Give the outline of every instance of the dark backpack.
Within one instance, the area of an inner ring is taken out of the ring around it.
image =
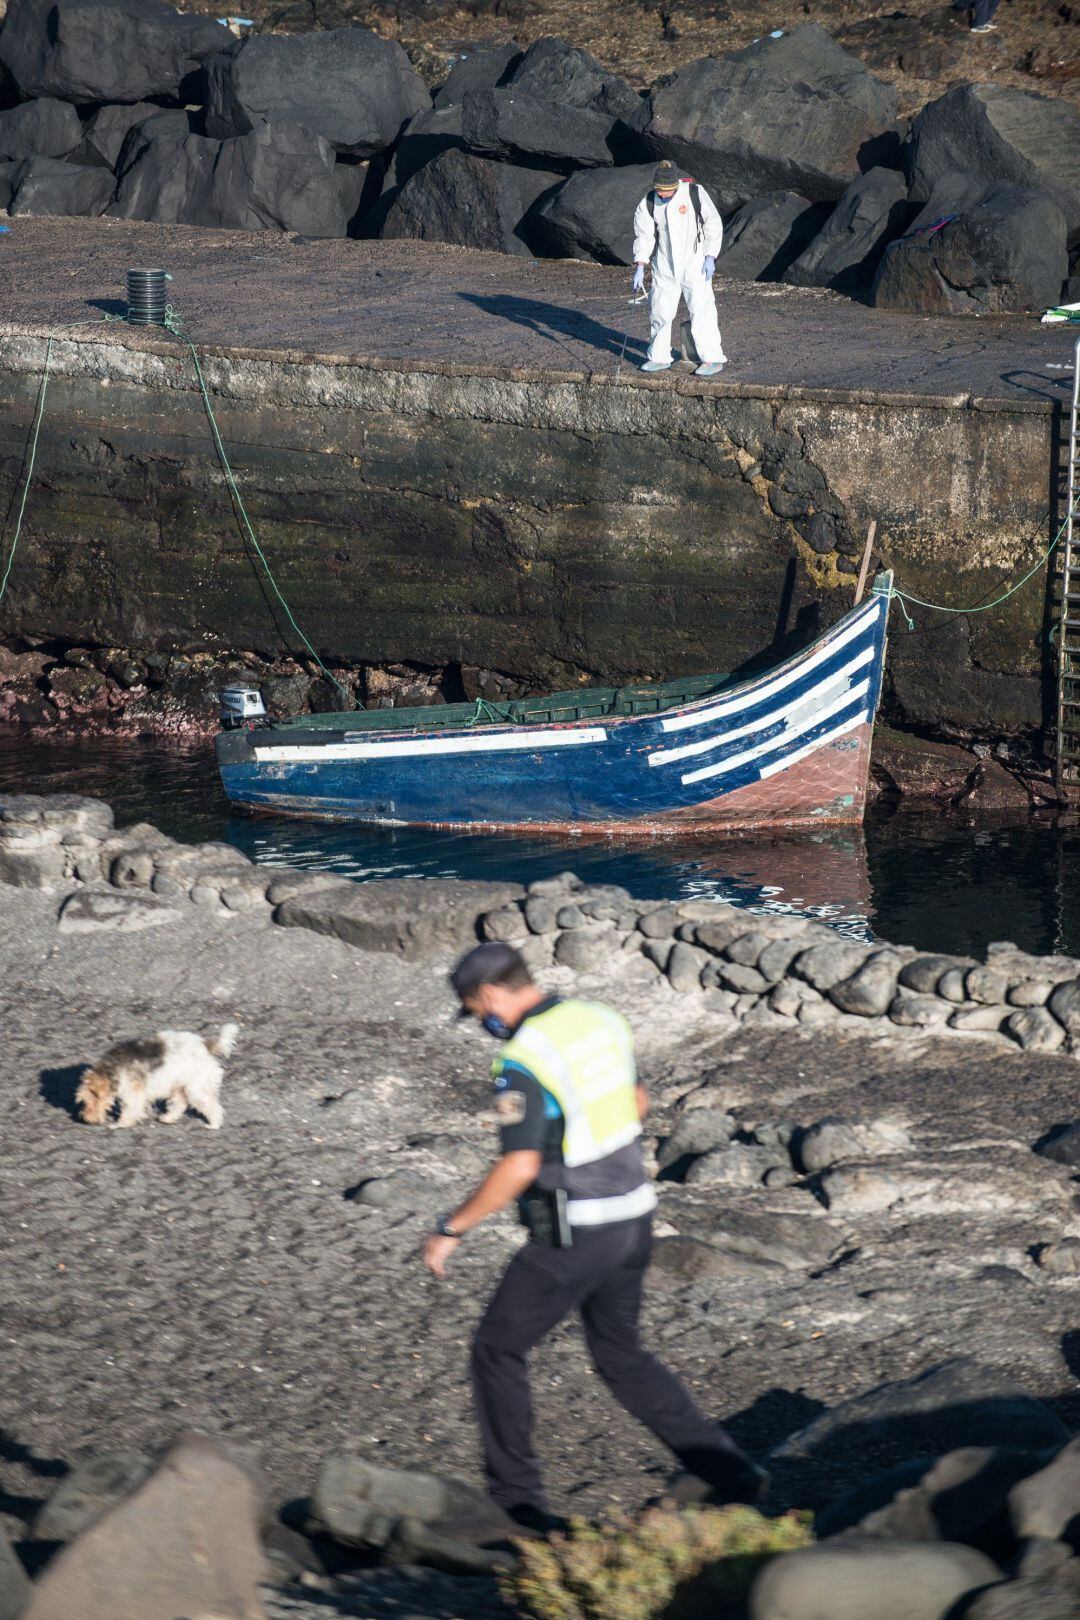
[[[700,244],[704,235],[703,219],[700,198],[700,189],[696,181],[689,178],[689,191],[697,225],[696,244]],[[649,213],[655,225],[655,190],[650,190],[646,200]]]

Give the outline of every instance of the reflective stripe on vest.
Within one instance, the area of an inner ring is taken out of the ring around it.
[[[595,1162],[636,1140],[642,1134],[636,1095],[637,1081],[632,1032],[624,1017],[600,1003],[568,1000],[526,1020],[503,1048],[494,1068],[497,1076],[505,1064],[516,1063],[529,1070],[558,1103],[564,1119],[563,1163],[570,1168]]]

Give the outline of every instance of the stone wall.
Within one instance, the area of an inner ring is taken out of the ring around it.
[[[989,945],[985,961],[916,951],[911,948],[844,938],[828,926],[791,914],[755,913],[710,901],[639,902],[617,887],[587,887],[569,875],[531,884],[526,896],[485,914],[480,925],[485,938],[506,940],[520,948],[534,971],[555,963],[583,973],[602,971],[629,954],[645,983],[662,974],[678,993],[707,995],[711,1009],[744,1021],[806,1025],[841,1024],[850,1029],[975,1034],[1013,1042],[1030,1051],[1080,1050],[1080,963],[1067,957],[1029,955],[1007,941]]]
[[[824,924],[786,913],[754,913],[713,901],[643,902],[616,885],[586,885],[572,873],[530,884],[404,878],[357,884],[329,874],[254,864],[228,844],[182,845],[146,823],[117,830],[107,803],[73,795],[0,795],[0,885],[71,889],[61,905],[60,930],[140,929],[171,921],[187,903],[212,913],[241,912],[335,937],[355,947],[419,959],[466,948],[479,938],[508,941],[519,948],[534,973],[556,965],[586,976],[636,978],[646,987],[663,976],[677,993],[705,996],[710,1013],[779,1026],[837,1024],[856,1031],[925,1032],[985,1036],[1036,1051],[1080,1051],[1080,963],[1068,957],[1028,955],[1007,941],[990,945],[983,961],[846,938]]]
[[[663,389],[636,387],[633,378],[368,361],[235,349],[205,352],[204,367],[248,509],[291,606],[325,658],[343,668],[408,664],[460,684],[461,671],[496,671],[527,688],[659,678],[774,660],[848,609],[867,521],[879,519],[878,555],[915,594],[953,601],[982,599],[1047,540],[1054,424],[1047,401],[873,394],[684,381]],[[78,338],[56,342],[37,466],[0,635],[40,643],[222,655],[242,649],[265,657],[297,644],[234,520],[185,347],[173,341]],[[918,635],[893,625],[888,705],[901,724],[945,734],[991,739],[1035,733],[1044,716],[1044,594],[1037,583],[996,613],[946,621],[920,613]],[[41,337],[6,328],[0,376],[0,480],[16,487],[44,355]]]

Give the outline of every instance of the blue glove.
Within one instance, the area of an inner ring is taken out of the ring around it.
[[[703,274],[706,279],[711,280],[714,274],[716,265],[716,260],[714,256],[710,255],[705,255],[703,263]]]
[[[640,292],[644,289],[645,266],[640,263],[636,265],[632,281],[632,289],[635,293]]]

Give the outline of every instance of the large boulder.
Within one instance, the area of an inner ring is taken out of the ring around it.
[[[561,107],[594,112],[613,121],[628,116],[639,109],[641,97],[625,80],[607,70],[586,51],[555,37],[544,37],[532,44],[508,79],[518,93]]]
[[[986,189],[938,229],[936,223],[950,212],[937,192],[906,235],[886,248],[873,283],[873,301],[876,307],[946,314],[1019,313],[1043,309],[1057,302],[1068,270],[1067,229],[1062,209],[1043,192],[999,182]]]
[[[331,146],[322,136],[295,123],[263,124],[244,136],[221,142],[205,197],[195,196],[189,222],[246,230],[281,229],[315,237],[344,237],[348,223]]]
[[[874,78],[817,24],[808,24],[776,39],[768,37],[723,58],[702,58],[659,80],[629,122],[641,135],[651,155],[669,157],[707,186],[725,215],[757,196],[770,191],[792,191],[812,201],[837,201],[862,169],[871,166],[892,141],[895,147],[896,91]]]
[[[81,138],[71,155],[73,160],[80,163],[99,166],[115,170],[125,141],[130,132],[150,117],[160,117],[188,120],[184,112],[167,113],[154,103],[139,102],[101,107],[81,128]]]
[[[725,226],[723,244],[716,268],[719,277],[739,280],[779,280],[820,230],[828,214],[828,206],[812,203],[792,192],[776,191],[753,199],[738,210]]]
[[[604,166],[614,163],[614,148],[611,139],[614,121],[603,113],[572,107],[563,107],[554,102],[532,97],[511,84],[501,89],[467,92],[462,107],[462,137],[471,151],[506,161],[525,163],[568,174],[574,168]]]
[[[985,1554],[961,1544],[890,1541],[851,1543],[833,1541],[770,1559],[753,1584],[749,1607],[750,1620],[848,1620],[944,1620],[962,1596],[1001,1580],[1001,1571]]]
[[[905,179],[898,171],[875,167],[852,183],[816,236],[782,275],[783,281],[800,286],[822,286],[845,292],[853,292],[869,286],[886,246],[905,226],[909,213]]]
[[[400,189],[421,169],[444,151],[465,149],[462,134],[462,109],[459,103],[442,107],[425,109],[412,118],[402,132],[386,173],[386,187]]]
[[[1008,1378],[967,1358],[955,1358],[910,1379],[883,1384],[820,1415],[770,1454],[769,1467],[785,1494],[815,1508],[836,1497],[855,1473],[865,1477],[892,1466],[970,1446],[997,1446],[1027,1450],[1062,1446],[1069,1437],[1062,1423],[1048,1408]]]
[[[524,52],[515,40],[502,44],[480,47],[463,54],[455,64],[444,83],[434,94],[434,107],[440,109],[461,104],[467,91],[495,88],[505,83],[522,60]]]
[[[262,120],[297,122],[329,141],[336,151],[356,157],[373,157],[393,145],[404,126],[417,113],[431,107],[430,95],[400,45],[362,28],[342,28],[294,36],[263,35],[247,38],[211,61],[206,68],[206,134],[221,139],[250,132]]]
[[[904,156],[913,201],[926,202],[945,178],[955,174],[971,178],[983,189],[997,180],[1040,190],[1054,199],[1065,216],[1071,238],[1080,232],[1080,111],[1069,102],[990,84],[962,84],[924,107],[914,120]]]
[[[571,175],[538,209],[537,224],[542,234],[545,251],[559,256],[596,261],[601,263],[630,265],[633,261],[633,218],[637,205],[652,187],[656,163],[583,170]]]
[[[0,163],[0,210],[7,210],[14,192],[20,170],[23,166],[21,161],[9,161]]]
[[[155,134],[152,120],[134,132],[134,141],[125,145],[117,192],[108,212],[116,217],[249,230],[282,229],[320,237],[344,237],[347,226],[345,198],[338,182],[332,149],[322,137],[291,123],[262,124],[244,136],[222,141],[190,134],[182,137]]]
[[[78,165],[54,158],[41,157],[27,159],[19,168],[8,210],[15,215],[57,215],[97,217],[104,213],[112,195],[114,182],[111,172],[101,168]]]
[[[175,1620],[180,1616],[212,1615],[222,1620],[261,1620],[258,1584],[264,1573],[257,1531],[259,1494],[249,1473],[220,1443],[199,1435],[184,1435],[170,1448],[152,1474],[136,1489],[88,1526],[49,1563],[34,1585],[22,1620]]]
[[[72,153],[82,140],[83,126],[73,106],[54,98],[45,97],[0,112],[0,160],[11,160],[32,157],[62,158]]]
[[[159,223],[188,223],[192,197],[205,192],[210,183],[220,142],[192,134],[154,133],[153,120],[138,127],[125,142],[119,162],[119,179],[115,194],[106,212],[112,217],[147,220]]]
[[[531,231],[525,222],[536,202],[559,183],[560,176],[554,173],[495,162],[453,149],[440,155],[410,179],[394,199],[382,229],[384,239],[411,238],[445,242],[485,250],[531,257]]]
[[[55,97],[78,104],[137,102],[151,97],[182,102],[194,96],[202,62],[221,50],[225,35],[219,23],[202,16],[181,14],[163,0],[10,0],[0,38],[0,61],[24,98]]]

